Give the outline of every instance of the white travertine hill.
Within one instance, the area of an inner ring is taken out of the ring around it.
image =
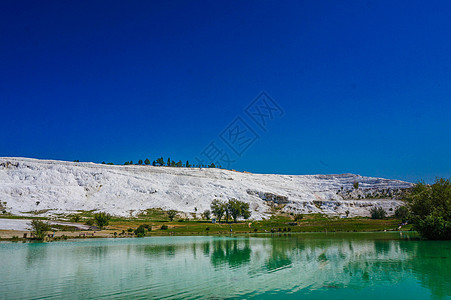
[[[372,207],[381,206],[389,213],[402,203],[397,199],[405,189],[411,188],[412,184],[407,182],[349,174],[331,175],[291,175],[253,174],[219,169],[108,165],[99,164],[3,157],[0,161],[0,205],[3,211],[17,215],[39,212],[46,216],[71,213],[81,210],[105,211],[118,216],[134,216],[150,208],[175,209],[189,215],[197,209],[198,214],[209,208],[212,200],[235,198],[249,203],[252,210],[252,219],[260,219],[269,216],[270,207],[276,206],[288,212],[337,214],[344,215],[348,209],[351,216],[368,214]],[[359,183],[358,190],[353,187],[354,181]]]

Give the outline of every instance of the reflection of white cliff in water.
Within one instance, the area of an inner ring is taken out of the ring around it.
[[[159,238],[103,240],[63,243],[17,245],[13,256],[2,263],[4,274],[13,274],[23,268],[27,272],[10,278],[20,278],[36,291],[55,297],[72,293],[93,297],[119,295],[123,297],[138,297],[142,296],[183,298],[190,297],[221,298],[259,295],[266,292],[283,291],[296,292],[332,290],[363,290],[384,285],[397,285],[409,280],[418,281],[437,298],[445,298],[451,295],[451,286],[448,280],[450,267],[450,242],[433,242],[393,240],[394,235],[390,233],[368,234],[304,234],[280,236],[238,237],[163,237]],[[0,288],[8,291],[6,297],[34,298],[37,294],[27,293],[18,283],[2,277]],[[55,285],[59,288],[59,294],[55,292]],[[3,257],[1,244],[0,253]]]

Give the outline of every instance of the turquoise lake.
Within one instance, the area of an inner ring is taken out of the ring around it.
[[[277,298],[296,299],[451,299],[451,241],[421,241],[406,233],[388,233],[335,233],[239,236],[153,237],[129,239],[96,239],[43,243],[0,243],[0,299],[26,299],[49,298],[80,299],[98,298],[117,299],[145,298],[158,299],[203,298],[209,299],[238,298],[271,299]]]

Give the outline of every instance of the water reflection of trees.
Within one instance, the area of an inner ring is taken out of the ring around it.
[[[47,245],[44,243],[31,243],[27,244],[27,252],[26,256],[27,268],[31,267],[35,264],[44,263],[46,259],[47,255]]]
[[[225,240],[216,240],[212,242],[212,246],[213,250],[211,254],[211,262],[213,266],[218,267],[226,264],[231,267],[239,267],[239,266],[250,262],[251,252],[250,243],[249,239],[242,240],[232,239],[234,240],[227,239]]]
[[[405,251],[413,252],[412,258],[408,262],[408,266],[413,272],[418,280],[419,279],[424,287],[428,288],[435,297],[443,299],[447,297],[451,296],[451,282],[450,278],[451,266],[451,261],[450,257],[451,251],[451,242],[447,241],[420,241],[415,243],[401,242],[400,247]]]
[[[294,246],[289,242],[287,244],[287,239],[281,240],[279,239],[271,239],[270,242],[271,251],[265,263],[265,268],[269,271],[273,271],[291,266],[292,262],[290,257],[290,253]],[[289,241],[292,239],[288,239]]]
[[[336,287],[359,288],[377,285],[381,283],[401,284],[407,278],[416,278],[438,298],[445,298],[451,295],[451,281],[447,280],[451,269],[450,250],[451,244],[447,242],[405,241],[399,240],[362,238],[354,239],[347,237],[310,238],[304,235],[294,235],[265,238],[241,239],[229,238],[216,238],[193,243],[141,245],[137,246],[142,252],[153,257],[173,257],[191,253],[193,258],[201,263],[206,259],[217,270],[226,267],[234,269],[239,268],[247,268],[246,272],[250,278],[258,278],[260,275],[277,272],[287,287],[306,286],[313,286],[317,288],[332,286]],[[102,252],[97,248],[98,254]]]

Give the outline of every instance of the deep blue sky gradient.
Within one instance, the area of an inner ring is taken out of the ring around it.
[[[126,160],[162,156],[191,161],[237,116],[245,116],[243,109],[264,89],[286,112],[282,118],[269,122],[266,132],[256,129],[261,138],[232,165],[234,169],[265,173],[306,174],[329,173],[353,173],[414,181],[421,179],[431,181],[437,176],[451,177],[451,22],[449,1],[225,1],[173,1],[166,3],[149,1],[0,1],[0,156],[18,156],[55,159],[122,163]]]

